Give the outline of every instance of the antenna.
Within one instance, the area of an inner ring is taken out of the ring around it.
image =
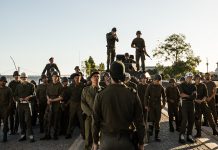
[[[16,71],[18,71],[18,70],[15,63],[14,59],[10,56],[11,59],[14,65]]]

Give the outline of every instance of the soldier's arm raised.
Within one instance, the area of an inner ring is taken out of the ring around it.
[[[86,101],[86,96],[87,92],[86,94],[87,91],[84,89],[83,89],[81,97],[81,106],[82,110],[87,116],[91,116],[92,112],[91,108],[89,106]]]
[[[43,70],[42,74],[45,74],[48,67],[48,66],[47,64]]]

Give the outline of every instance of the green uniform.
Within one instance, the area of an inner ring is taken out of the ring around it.
[[[94,104],[93,118],[94,118],[92,127],[93,129],[93,135],[94,143],[97,144],[100,137],[100,149],[111,150],[125,149],[126,150],[133,150],[134,146],[131,140],[130,135],[132,131],[128,128],[133,124],[135,125],[137,132],[138,144],[143,144],[143,142],[145,131],[144,121],[142,107],[139,97],[135,91],[128,88],[124,85],[118,84],[112,84],[98,94],[96,97]],[[101,134],[99,138],[99,133]]]
[[[38,85],[36,92],[36,96],[38,101],[39,107],[39,117],[40,131],[41,133],[44,132],[44,118],[45,112],[47,105],[47,99],[46,94],[47,84],[42,84]]]
[[[15,92],[15,98],[17,102],[18,100],[18,111],[20,123],[21,131],[21,135],[26,135],[26,128],[27,130],[28,135],[33,135],[31,115],[32,112],[31,111],[29,105],[30,102],[25,101],[21,101],[21,99],[34,95],[34,85],[30,83],[26,82],[25,84],[21,83],[18,85],[17,86]]]
[[[18,131],[19,123],[18,110],[16,104],[16,103],[13,99],[11,107],[9,114],[10,128],[10,129],[12,133],[16,132]],[[14,95],[17,85],[21,83],[20,82],[18,79],[18,81],[12,80],[8,85],[8,87],[10,87],[13,93],[13,95]]]
[[[13,96],[11,89],[8,87],[3,87],[1,88],[0,86],[0,119],[1,117],[0,121],[0,123],[2,118],[3,122],[3,133],[6,134],[7,134],[8,130],[9,130],[8,127],[8,119],[10,106],[12,102]]]
[[[99,90],[101,90],[101,87],[95,87],[95,88],[91,85],[86,87],[85,87],[82,92],[81,99],[81,106],[82,110],[85,114],[86,115],[85,124],[85,150],[91,150],[93,141],[92,136],[92,132],[91,128],[92,118],[93,109],[94,101],[95,97]]]
[[[145,71],[145,53],[143,49],[145,48],[145,43],[143,38],[136,38],[132,41],[131,46],[134,46],[138,48],[138,50],[137,48],[135,53],[136,59],[136,63],[137,71],[140,70],[139,64],[139,60],[141,59],[141,63],[142,67],[141,65],[143,71]]]
[[[149,110],[149,120],[154,123],[154,125],[156,132],[159,132],[160,128],[161,111],[161,102],[162,100],[162,104],[165,105],[165,93],[164,89],[162,85],[156,85],[152,83],[147,87],[147,88],[145,96],[145,106],[148,106]]]
[[[84,138],[84,123],[82,114],[81,103],[81,97],[82,91],[84,87],[84,84],[82,83],[78,84],[80,85],[71,84],[69,87],[70,98],[68,104],[69,102],[70,107],[69,116],[69,122],[67,131],[67,135],[70,135],[73,131],[75,127],[75,123],[76,117],[78,118],[80,126],[81,133],[83,136]]]
[[[116,40],[117,42],[119,41],[118,38],[112,35],[112,32],[106,34],[107,44],[107,70],[109,70],[109,66],[110,66],[112,62],[114,62],[115,57],[116,55],[115,48],[115,44]]]
[[[53,125],[54,133],[54,138],[58,137],[60,126],[60,119],[61,105],[60,101],[56,101],[58,102],[53,102],[49,105],[47,105],[46,112],[45,116],[46,120],[45,132],[46,136],[50,136],[51,128]],[[63,87],[61,83],[59,82],[55,84],[53,83],[48,84],[46,93],[49,98],[51,99],[55,99],[59,97],[63,97]]]
[[[195,123],[196,129],[199,135],[201,132],[201,124],[202,114],[204,114],[204,116],[208,119],[210,127],[215,131],[216,125],[214,120],[210,109],[207,103],[205,102],[200,103],[202,104],[196,103],[195,104]],[[206,85],[202,83],[198,83],[200,84],[196,85],[197,89],[197,100],[201,100],[206,97],[208,96]]]
[[[177,86],[170,86],[166,88],[166,94],[168,106],[169,123],[169,125],[170,129],[174,130],[173,124],[174,116],[175,118],[176,128],[178,131],[179,127],[179,121],[178,117],[179,113],[179,105],[180,95],[179,90]]]
[[[216,119],[218,119],[217,115],[216,104],[215,97],[213,97],[208,103],[208,105],[211,110],[215,123],[218,124],[217,122],[218,120]],[[208,97],[211,97],[213,93],[213,89],[216,88],[216,84],[212,81],[208,81],[210,82],[204,82],[205,86],[206,84],[208,95]]]

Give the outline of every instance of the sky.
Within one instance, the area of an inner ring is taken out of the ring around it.
[[[209,71],[215,71],[218,60],[218,13],[217,8],[218,4],[218,0],[123,0],[112,0],[108,1],[104,0],[33,0],[0,0],[0,51],[1,55],[0,62],[0,74],[12,74],[14,70],[14,65],[10,58],[12,55],[17,66],[21,67],[21,71],[25,71],[29,75],[39,75],[42,71],[51,56],[55,58],[55,62],[58,66],[62,74],[68,75],[74,72],[74,66],[83,64],[81,62],[92,56],[98,65],[102,62],[106,64],[106,33],[110,32],[113,27],[117,27],[117,34],[120,40],[116,45],[116,54],[122,54],[128,51],[131,55],[135,53],[135,49],[130,47],[131,42],[135,37],[135,33],[138,29],[142,32],[142,36],[146,42],[147,52],[152,56],[152,50],[156,48],[160,42],[161,42],[173,33],[183,33],[186,37],[186,42],[190,43],[195,55],[201,57],[202,61],[198,67],[199,71],[206,72],[206,60],[208,57],[209,65]],[[151,66],[155,65],[159,61],[155,59],[152,60],[146,59],[146,65]]]

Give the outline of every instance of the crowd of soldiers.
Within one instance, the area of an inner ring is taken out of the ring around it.
[[[126,72],[124,64],[120,61],[114,61],[115,47],[108,45],[108,64],[107,68],[108,72],[93,71],[89,77],[85,80],[78,66],[75,67],[75,71],[69,78],[65,77],[60,78],[60,72],[52,56],[43,71],[38,85],[34,82],[29,82],[26,73],[20,73],[16,70],[13,74],[14,80],[7,85],[7,80],[5,76],[0,76],[0,118],[3,122],[3,142],[7,141],[8,131],[12,135],[20,132],[19,142],[25,141],[28,135],[30,142],[35,142],[33,127],[39,119],[39,132],[45,134],[39,140],[48,140],[52,139],[57,140],[60,135],[64,135],[66,139],[72,138],[75,127],[79,127],[81,136],[85,141],[84,150],[90,150],[92,149],[97,150],[100,144],[100,149],[109,150],[118,150],[122,149],[129,150],[138,149],[143,150],[146,137],[154,136],[155,141],[160,142],[161,140],[159,134],[160,130],[161,111],[167,104],[169,117],[169,131],[174,132],[175,130],[179,132],[178,137],[180,143],[190,142],[194,143],[196,138],[201,137],[202,114],[204,117],[204,122],[208,122],[213,131],[213,135],[218,135],[217,128],[217,114],[215,104],[216,85],[211,79],[210,74],[206,73],[204,78],[197,74],[187,73],[181,78],[179,84],[173,77],[169,81],[169,85],[165,87],[161,84],[162,76],[157,73],[151,80],[146,75],[144,65],[142,62],[142,73],[137,77]],[[145,54],[146,53],[144,40],[140,38],[141,32],[138,30],[136,34],[138,39],[134,39],[131,46],[136,49],[136,59],[137,71],[139,71],[139,57],[144,63]],[[119,40],[116,35],[116,28],[106,35],[114,42]],[[197,133],[194,137],[192,131],[195,123]],[[128,61],[128,55],[126,55],[125,61]]]

